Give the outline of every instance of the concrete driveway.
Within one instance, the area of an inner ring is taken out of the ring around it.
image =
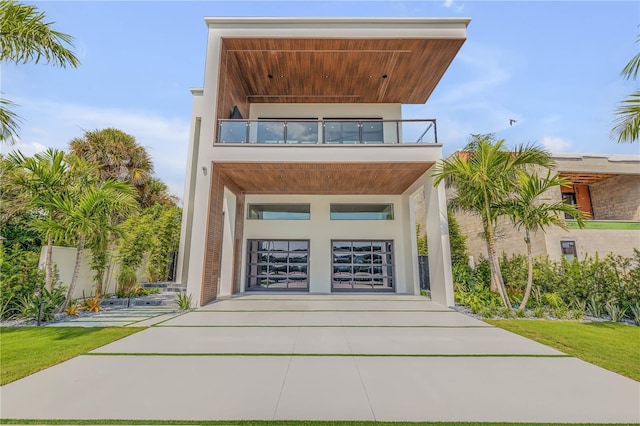
[[[498,329],[417,296],[348,294],[341,295],[254,294],[216,302],[198,310],[168,319],[141,332],[0,388],[1,417],[27,419],[135,419],[156,420],[313,419],[318,420],[572,422],[640,422],[640,384],[506,331]]]

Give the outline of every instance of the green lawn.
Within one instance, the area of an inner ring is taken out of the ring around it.
[[[584,323],[564,321],[524,320],[484,320],[488,323],[534,340],[557,349],[565,353],[636,380],[640,382],[640,327],[633,326],[610,322],[602,322]]]
[[[21,327],[19,328],[4,328],[0,330],[0,386],[11,382],[109,343],[142,330],[144,328],[98,327],[94,328],[72,327]]]

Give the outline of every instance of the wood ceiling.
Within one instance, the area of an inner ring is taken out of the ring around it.
[[[240,107],[244,116],[247,104],[252,102],[271,103],[318,103],[322,102],[353,103],[388,103],[421,104],[426,102],[465,40],[440,38],[426,39],[422,38],[312,39],[290,38],[222,38],[221,67],[219,95],[223,101],[231,101]],[[224,105],[223,116],[230,105]]]
[[[417,162],[408,162],[404,163],[214,163],[214,167],[220,168],[223,174],[239,187],[244,193],[255,194],[401,194],[434,164],[433,163]]]

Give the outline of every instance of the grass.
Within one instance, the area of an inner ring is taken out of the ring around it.
[[[562,321],[492,320],[485,320],[485,322],[534,340],[557,349],[563,352],[640,382],[640,327],[610,322],[599,322],[585,323]]]
[[[197,420],[191,421],[169,420],[69,420],[47,419],[43,420],[31,419],[1,419],[0,424],[19,424],[24,425],[28,424],[43,425],[165,425],[216,426],[299,426],[526,426],[559,425],[555,423],[515,423],[481,422],[388,422],[366,421],[302,421],[280,420],[275,421],[263,420],[205,421]],[[589,426],[610,425],[609,423],[577,423],[572,426]]]
[[[9,383],[104,345],[142,330],[143,328],[98,327],[93,328],[75,327],[21,327],[19,328],[5,328],[0,331],[0,386]]]

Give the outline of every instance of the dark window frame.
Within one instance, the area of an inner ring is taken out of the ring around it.
[[[247,258],[245,264],[247,269],[245,274],[246,280],[245,291],[297,291],[308,292],[310,287],[310,276],[309,272],[310,260],[310,240],[306,239],[257,239],[247,239]],[[276,256],[286,254],[287,260],[285,264],[287,271],[284,276],[276,275],[286,281],[286,287],[269,287],[275,283],[269,283],[271,267],[272,264],[282,265],[282,263],[271,262],[272,256]],[[289,287],[290,281],[300,281],[291,278],[291,265],[298,267],[304,266],[306,270],[306,287]],[[266,249],[266,251],[260,249],[260,242],[275,243],[287,242],[287,251]],[[291,242],[296,243],[306,243],[306,250],[302,251],[291,250]],[[306,262],[291,262],[290,259],[296,253],[299,255],[303,253],[306,257]],[[262,266],[267,266],[267,274],[258,273],[252,274],[252,266],[258,268]],[[266,287],[261,284],[251,285],[252,278],[258,281],[262,277],[266,277],[267,280]],[[267,253],[267,260],[256,259],[256,261],[252,263],[252,255],[258,257]],[[255,250],[252,250],[252,243],[257,242],[259,247]]]
[[[331,292],[361,292],[365,291],[382,292],[396,292],[395,240],[379,239],[331,239]],[[371,268],[369,273],[371,282],[370,286],[364,287],[355,287],[357,280],[356,273],[356,267],[361,268],[366,267]],[[371,261],[364,263],[355,261],[358,251],[355,250],[355,244],[369,243],[371,248],[370,251],[361,251],[365,256],[371,254]],[[346,279],[336,280],[336,274],[346,273],[344,272],[336,272],[336,268],[342,268],[348,266],[350,276],[349,283],[351,287],[340,288],[335,286],[335,282],[338,281],[345,283]],[[335,243],[349,243],[350,250],[345,252],[336,251]],[[373,280],[376,278],[389,281],[389,285],[387,286],[376,288]],[[336,253],[341,253],[351,258],[349,262],[340,262],[336,261]],[[380,243],[388,247],[386,251],[376,253],[374,249],[374,243]],[[374,267],[387,268],[387,273],[374,274]],[[375,255],[386,257],[386,261],[382,260],[379,264],[374,262]]]
[[[570,261],[574,260],[578,258],[576,242],[575,240],[561,240],[560,242],[561,254],[563,258],[569,261]],[[567,256],[573,256],[573,258],[571,259],[567,258]],[[567,251],[565,249],[565,244],[569,245],[566,247]],[[569,252],[569,251],[569,250],[573,252]]]

